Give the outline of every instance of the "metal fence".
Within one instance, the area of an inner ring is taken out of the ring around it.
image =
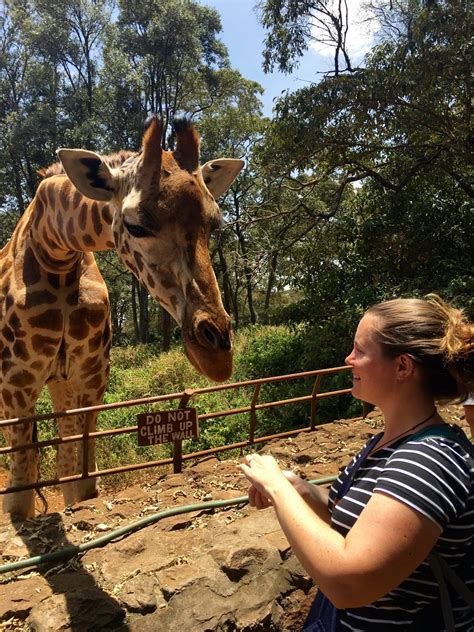
[[[253,387],[253,393],[248,406],[217,411],[198,415],[199,425],[211,419],[245,413],[249,414],[248,436],[246,440],[189,453],[183,454],[182,441],[175,441],[173,445],[173,457],[120,466],[115,468],[91,470],[87,458],[89,442],[95,440],[123,434],[137,434],[138,429],[137,425],[92,432],[85,431],[83,434],[32,442],[20,446],[0,448],[0,455],[10,454],[17,451],[34,448],[41,450],[45,447],[74,442],[83,442],[83,471],[73,476],[44,480],[21,486],[1,488],[0,494],[35,488],[41,488],[93,477],[101,477],[160,466],[173,465],[174,472],[181,472],[183,461],[196,459],[234,449],[242,449],[274,439],[293,436],[302,432],[309,432],[317,426],[316,416],[318,400],[350,393],[350,388],[331,391],[321,391],[321,383],[324,377],[351,370],[347,365],[338,367],[270,377],[196,389],[187,389],[181,392],[84,408],[0,421],[0,428],[28,423],[40,422],[87,413],[108,411],[114,409],[147,405],[163,402],[178,402],[174,409],[182,409],[188,407],[191,400],[198,401],[200,396],[208,393]],[[256,436],[258,420],[258,411],[295,404],[309,402],[309,426],[275,434],[262,436]],[[283,400],[259,403],[261,387],[266,384],[304,379],[302,378],[314,378],[311,392],[306,395]]]

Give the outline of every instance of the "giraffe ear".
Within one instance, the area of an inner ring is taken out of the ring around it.
[[[113,196],[116,191],[115,180],[111,170],[98,154],[90,151],[79,149],[58,149],[57,153],[67,175],[77,189],[85,196],[92,199],[100,201],[109,201]]]
[[[210,161],[204,164],[201,168],[202,177],[207,187],[215,199],[216,199],[226,192],[245,164],[243,160],[237,159],[229,159],[223,158]]]

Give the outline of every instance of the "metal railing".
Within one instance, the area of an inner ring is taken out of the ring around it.
[[[124,434],[138,434],[138,425],[91,432],[86,428],[82,434],[32,442],[25,444],[0,448],[0,456],[28,449],[37,449],[80,441],[83,445],[83,465],[82,472],[71,476],[45,480],[19,486],[0,489],[0,494],[36,488],[41,488],[89,478],[107,476],[159,466],[173,465],[174,472],[181,472],[183,461],[215,455],[228,450],[245,448],[275,439],[293,436],[302,432],[309,432],[316,427],[317,401],[322,398],[332,397],[350,393],[351,388],[320,392],[322,377],[350,370],[348,366],[337,367],[263,378],[197,389],[186,389],[185,391],[151,397],[19,418],[8,419],[0,422],[0,431],[3,427],[51,420],[80,414],[95,413],[121,408],[148,405],[157,403],[178,401],[177,409],[187,408],[191,399],[195,400],[206,393],[253,387],[253,394],[248,406],[217,411],[198,415],[198,420],[200,424],[214,418],[249,413],[248,439],[241,441],[185,454],[182,451],[182,441],[174,441],[172,457],[132,464],[106,469],[90,471],[87,457],[89,441]],[[304,402],[310,402],[309,426],[269,435],[256,437],[257,417],[258,411]],[[277,401],[258,403],[262,385],[313,377],[315,380],[310,394]]]

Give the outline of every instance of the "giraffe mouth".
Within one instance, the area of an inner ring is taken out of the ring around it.
[[[187,356],[191,363],[199,372],[215,382],[221,382],[226,380],[231,376],[233,359],[233,337],[228,314],[220,326],[207,317],[200,315],[194,318],[190,327],[183,326],[182,332],[184,345]]]

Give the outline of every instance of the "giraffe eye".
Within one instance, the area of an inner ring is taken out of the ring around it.
[[[131,224],[124,220],[124,225],[128,232],[134,237],[139,238],[150,237],[151,233],[146,229],[139,225]]]

